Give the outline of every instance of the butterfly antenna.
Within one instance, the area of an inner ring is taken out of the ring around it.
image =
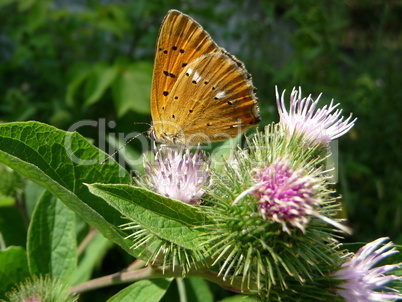
[[[133,122],[134,125],[149,125],[147,126],[151,127],[153,126],[149,123],[143,122]]]
[[[143,135],[149,131],[147,130],[140,133],[139,133],[133,137],[126,141],[126,143],[117,150],[110,155],[104,160],[100,163],[103,164],[104,164],[115,155],[122,150],[125,146],[138,137],[142,135]],[[145,124],[147,123],[142,123]]]

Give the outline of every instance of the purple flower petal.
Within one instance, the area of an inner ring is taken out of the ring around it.
[[[333,273],[336,279],[343,281],[335,292],[349,302],[356,302],[367,301],[378,302],[398,299],[402,299],[402,295],[397,291],[384,285],[391,281],[398,280],[402,280],[402,278],[394,275],[384,275],[394,269],[400,267],[401,264],[388,265],[372,268],[376,264],[390,255],[398,252],[390,241],[378,249],[378,247],[390,238],[383,237],[365,245],[347,261],[342,265],[341,269]]]
[[[348,132],[354,125],[356,118],[352,120],[352,114],[346,120],[341,116],[342,110],[337,108],[339,104],[334,105],[332,100],[329,106],[325,105],[325,106],[316,110],[317,104],[321,96],[321,93],[314,102],[310,94],[307,98],[302,98],[301,87],[298,91],[293,87],[290,98],[290,107],[289,112],[287,111],[284,99],[285,90],[280,97],[277,88],[276,91],[276,98],[280,119],[280,124],[284,125],[287,129],[290,136],[296,133],[303,134],[305,139],[308,144],[313,143],[318,143],[326,146],[331,140],[338,138]]]
[[[208,186],[209,180],[209,175],[208,171],[209,165],[204,154],[198,146],[195,153],[190,153],[190,149],[178,148],[173,148],[164,146],[156,154],[153,162],[147,162],[145,166],[145,172],[149,175],[148,185],[154,188],[160,194],[173,199],[179,200],[186,203],[199,203],[201,198],[205,193],[205,186]]]
[[[261,170],[255,170],[255,180],[258,185],[254,193],[259,202],[258,208],[260,213],[264,218],[269,219],[282,224],[283,230],[290,233],[288,225],[299,228],[304,231],[305,227],[309,220],[309,216],[315,213],[314,207],[320,203],[320,199],[316,197],[316,181],[313,177],[303,175],[303,170],[295,170],[291,168],[287,160],[281,160],[273,163],[268,167]]]

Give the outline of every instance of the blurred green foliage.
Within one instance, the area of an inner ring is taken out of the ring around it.
[[[402,3],[398,1],[360,0],[336,1],[291,0],[228,1],[164,0],[102,1],[0,0],[0,118],[1,122],[32,120],[38,120],[66,130],[80,120],[97,120],[101,118],[116,121],[116,128],[107,130],[123,133],[146,130],[148,126],[133,125],[133,122],[150,122],[149,100],[155,42],[162,19],[169,9],[176,8],[190,15],[200,22],[217,42],[244,62],[258,90],[264,125],[277,120],[274,97],[275,85],[281,90],[299,86],[315,97],[323,91],[323,103],[333,98],[340,103],[346,116],[352,111],[358,118],[356,125],[339,143],[339,178],[338,187],[345,205],[345,214],[355,231],[353,240],[368,241],[381,236],[389,236],[396,242],[402,243],[402,159],[401,89]],[[95,127],[77,129],[96,143],[99,138]],[[0,174],[8,180],[15,176],[8,172]],[[21,183],[19,179],[16,183],[19,199]],[[140,147],[134,140],[131,146]],[[16,192],[7,187],[8,192]]]

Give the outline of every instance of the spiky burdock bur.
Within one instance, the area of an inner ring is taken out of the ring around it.
[[[147,261],[150,265],[160,267],[163,272],[169,267],[173,271],[181,271],[184,277],[190,269],[198,269],[201,267],[206,265],[205,258],[207,252],[205,247],[194,249],[185,248],[174,242],[164,239],[140,225],[132,221],[120,227],[124,230],[132,232],[132,234],[127,237],[133,241],[132,249],[140,249],[144,246],[147,246],[139,256],[143,260]]]
[[[328,177],[323,167],[325,157],[317,157],[319,145],[306,147],[299,135],[288,139],[280,126],[266,126],[264,133],[259,132],[249,141],[247,149],[237,149],[232,160],[227,161],[220,171],[213,175],[213,185],[209,191],[210,200],[203,208],[213,223],[203,227],[210,229],[209,249],[223,278],[231,280],[241,278],[244,288],[256,289],[262,296],[273,295],[278,298],[300,294],[319,297],[332,296],[331,292],[326,290],[329,279],[326,275],[336,267],[341,256],[336,248],[339,232],[331,226],[341,226],[334,220],[340,206],[329,187]],[[306,286],[306,284],[315,284],[315,286]]]
[[[67,284],[63,284],[60,280],[53,280],[47,275],[45,276],[35,276],[28,278],[23,282],[15,286],[10,292],[6,293],[8,300],[0,300],[0,301],[5,302],[22,302],[20,301],[29,302],[74,302],[78,300],[78,295],[70,295],[69,291],[69,287]]]

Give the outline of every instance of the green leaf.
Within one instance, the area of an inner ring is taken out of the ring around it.
[[[145,280],[139,281],[127,287],[106,301],[109,302],[133,302],[137,301],[140,302],[144,301],[151,302],[158,302],[163,297],[169,286],[172,280],[162,279],[155,279],[153,280]]]
[[[27,247],[29,268],[32,275],[42,275],[49,274],[52,278],[56,278],[62,280],[68,284],[76,268],[77,260],[75,230],[75,214],[46,190],[35,208],[28,232],[28,243]]]
[[[0,196],[3,197],[15,197],[20,195],[23,188],[25,184],[24,179],[17,173],[8,167],[2,164],[0,164]]]
[[[0,251],[0,299],[5,298],[5,293],[11,290],[14,285],[22,281],[29,276],[29,272],[28,268],[26,252],[22,247],[11,247]]]
[[[24,189],[25,197],[25,205],[27,214],[29,219],[31,219],[34,210],[41,197],[45,190],[43,187],[31,181],[27,181],[27,182]]]
[[[131,30],[131,26],[129,18],[129,14],[127,14],[127,8],[119,3],[113,4],[111,3],[107,5],[100,5],[96,7],[96,11],[94,11],[93,24],[97,28],[103,31],[108,31],[116,35],[120,38],[122,38],[124,34]]]
[[[0,234],[3,238],[4,242],[7,247],[12,245],[25,247],[27,234],[26,228],[26,224],[23,220],[21,216],[20,211],[15,207],[0,207]]]
[[[160,238],[167,240],[187,249],[198,250],[202,242],[201,237],[204,231],[200,228],[193,228],[203,225],[206,219],[204,215],[198,212],[196,208],[178,201],[169,199],[142,188],[135,187],[130,185],[115,185],[93,184],[88,186],[91,192],[107,201],[110,205],[114,207],[130,220],[137,223]]]
[[[73,67],[71,73],[74,74],[70,77],[74,78],[68,83],[67,87],[66,98],[66,102],[69,106],[73,106],[76,102],[75,101],[76,95],[78,90],[85,81],[86,80],[87,80],[91,73],[89,69],[90,67],[86,64],[77,64],[77,65]]]
[[[18,9],[22,12],[20,13],[25,13],[24,21],[29,25],[24,28],[28,28],[32,33],[49,20],[49,9],[51,0],[44,0],[40,1],[30,0],[20,0]],[[48,44],[49,47],[52,46]],[[47,34],[44,35],[47,36]]]
[[[15,203],[15,198],[10,196],[8,196],[0,195],[0,207],[11,206],[13,206]]]
[[[50,126],[36,122],[25,122],[23,123],[0,124],[0,161],[9,166],[34,182],[44,187],[62,201],[71,209],[78,214],[87,222],[99,230],[107,238],[119,245],[129,253],[136,257],[137,253],[128,247],[133,243],[124,239],[127,235],[117,227],[123,223],[120,213],[99,198],[91,194],[83,183],[103,182],[108,183],[129,183],[131,179],[130,175],[112,159],[105,164],[99,164],[108,156],[90,144],[87,140],[77,133],[66,132]]]
[[[110,66],[106,64],[102,63],[98,63],[92,70],[85,87],[85,95],[84,108],[89,106],[95,103],[102,97],[106,90],[111,84],[114,80],[117,74],[117,68],[114,66]]]
[[[124,68],[114,83],[112,89],[116,108],[119,117],[123,116],[126,113],[131,110],[141,114],[150,114],[150,96],[153,65],[147,62],[137,62]]]
[[[71,284],[75,285],[89,280],[95,267],[100,264],[108,250],[112,246],[112,242],[108,240],[101,234],[97,233],[80,257],[80,261],[76,270]]]
[[[188,301],[197,302],[214,302],[214,298],[212,293],[206,281],[202,278],[196,277],[192,277],[194,278],[186,278],[184,279],[185,283],[187,299]]]

